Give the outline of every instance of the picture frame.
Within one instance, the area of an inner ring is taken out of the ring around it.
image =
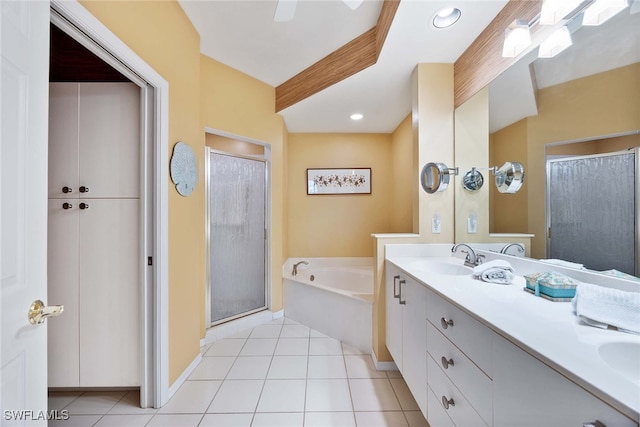
[[[371,194],[372,190],[371,183],[371,168],[308,168],[306,172],[307,184],[307,195],[328,195],[351,194]]]

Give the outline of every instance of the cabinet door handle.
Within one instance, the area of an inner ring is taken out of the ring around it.
[[[443,395],[442,398],[442,403],[444,407],[444,408],[448,410],[450,406],[455,406],[455,403],[453,399],[454,398],[448,399]]]
[[[394,289],[393,294],[394,298],[399,298],[400,295],[398,291],[397,290],[397,284],[400,278],[400,276],[398,275],[396,276],[394,276]]]
[[[399,292],[398,294],[399,304],[404,305],[406,304],[406,301],[403,301],[402,298],[402,284],[406,283],[405,280],[400,280],[399,283]]]
[[[441,320],[441,325],[443,329],[447,329],[449,327],[453,327],[454,325],[454,323],[452,319],[447,319],[444,317],[442,317]]]
[[[65,186],[62,188],[62,192],[65,193],[69,193],[73,192],[73,189],[67,186]]]
[[[448,359],[444,356],[442,356],[441,361],[441,363],[444,368],[444,369],[448,369],[449,366],[454,366],[454,362],[452,358]]]
[[[583,426],[584,427],[606,427],[606,425],[598,420],[594,420],[596,421],[584,423]]]
[[[79,189],[80,192],[83,193],[87,193],[89,192],[89,188],[85,186],[80,186]]]
[[[62,208],[66,210],[74,208],[73,207],[73,205],[67,202],[65,202],[64,204],[63,202]]]
[[[81,203],[80,202],[79,207],[81,210],[89,209],[89,205],[86,203]]]

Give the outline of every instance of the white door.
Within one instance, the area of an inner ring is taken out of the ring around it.
[[[28,310],[34,299],[47,302],[47,175],[49,2],[22,1],[0,1],[1,37],[1,87],[0,192],[0,237],[1,361],[0,372],[1,382],[0,401],[2,425],[46,425],[46,420],[32,422],[31,418],[38,418],[38,411],[47,411],[47,339],[46,324],[30,325],[27,316]],[[11,418],[24,418],[13,422]]]

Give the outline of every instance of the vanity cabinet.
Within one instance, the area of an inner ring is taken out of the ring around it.
[[[427,337],[426,324],[426,298],[427,292],[426,288],[403,273],[396,267],[387,262],[386,267],[385,295],[386,309],[386,334],[387,346],[406,383],[422,412],[426,417],[427,397],[427,390],[426,341]]]

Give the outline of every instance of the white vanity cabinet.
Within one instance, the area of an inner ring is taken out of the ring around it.
[[[406,383],[422,412],[426,416],[427,399],[426,356],[426,298],[427,292],[426,288],[403,273],[396,266],[386,263],[386,336],[387,346]]]

